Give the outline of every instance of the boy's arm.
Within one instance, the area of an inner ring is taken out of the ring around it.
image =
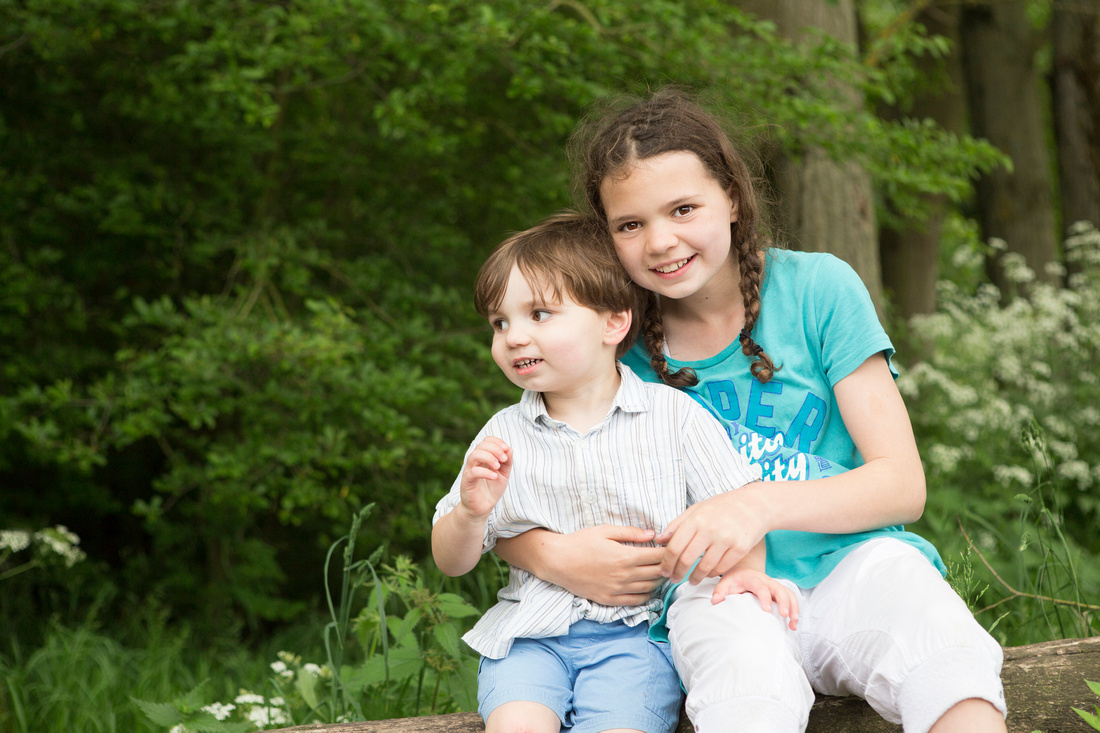
[[[460,502],[436,522],[432,530],[432,552],[436,564],[443,573],[450,576],[462,575],[474,568],[481,557],[488,517],[505,490],[512,465],[510,447],[498,438],[486,437],[468,454],[459,482]]]

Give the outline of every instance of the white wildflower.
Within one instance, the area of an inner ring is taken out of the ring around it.
[[[236,708],[236,706],[232,704],[224,704],[216,702],[215,703],[202,707],[202,710],[211,714],[219,721],[225,721]]]
[[[235,698],[234,702],[239,705],[261,705],[265,703],[265,699],[263,696],[248,692],[243,692]]]
[[[177,724],[170,729],[168,733],[190,733],[187,728],[186,728],[181,724]]]
[[[17,552],[21,551],[29,546],[31,539],[31,533],[20,530],[0,530],[0,550],[9,549],[13,552]]]
[[[278,661],[271,663],[270,667],[275,673],[285,678],[289,679],[294,676],[293,670],[288,669],[287,665],[282,661]]]
[[[76,546],[80,541],[79,537],[62,525],[58,525],[52,528],[43,529],[34,534],[34,540],[47,549],[63,558],[67,567],[71,567],[86,557],[85,553]]]
[[[1071,460],[1059,464],[1057,470],[1059,476],[1068,481],[1074,482],[1079,489],[1087,489],[1093,482],[1093,477],[1089,464],[1082,460]]]
[[[265,727],[271,725],[282,725],[289,720],[281,709],[273,707],[254,707],[248,713],[249,720],[254,724],[261,727]]]
[[[313,676],[319,678],[323,676],[323,671],[321,667],[316,664],[312,663],[307,663],[303,666],[303,670],[307,672]]]
[[[1025,487],[1033,486],[1034,480],[1032,473],[1023,467],[1017,466],[1011,466],[999,465],[993,467],[994,478],[1000,483],[1006,485],[1016,484]]]

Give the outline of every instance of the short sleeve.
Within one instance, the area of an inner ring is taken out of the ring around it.
[[[895,379],[897,372],[891,361],[894,348],[879,319],[867,288],[853,267],[831,254],[820,257],[820,264],[811,283],[813,291],[813,314],[821,344],[822,366],[831,387],[850,374],[872,355],[883,351]]]

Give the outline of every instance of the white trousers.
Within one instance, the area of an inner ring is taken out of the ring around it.
[[[1006,710],[1000,677],[1003,655],[999,644],[975,621],[967,606],[920,552],[901,541],[881,537],[855,548],[819,585],[809,590],[792,587],[799,596],[800,618],[797,631],[790,631],[775,609],[766,614],[752,595],[732,595],[716,606],[710,600],[716,579],[680,586],[668,618],[673,659],[687,691],[686,711],[697,732],[748,731],[800,733],[806,729],[815,691],[829,695],[858,695],[889,722],[901,723],[906,733],[925,733],[954,704],[970,698],[986,699],[1005,715]]]

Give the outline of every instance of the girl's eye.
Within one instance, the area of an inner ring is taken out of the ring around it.
[[[623,224],[619,228],[619,232],[630,232],[637,231],[641,226],[639,222],[628,222]]]
[[[536,322],[543,322],[547,320],[551,317],[551,312],[547,310],[535,310],[532,317]]]
[[[696,207],[693,205],[681,205],[675,209],[674,214],[676,216],[686,216],[693,212]]]
[[[503,319],[494,319],[489,322],[495,332],[503,332],[507,330],[508,326],[507,320]]]

